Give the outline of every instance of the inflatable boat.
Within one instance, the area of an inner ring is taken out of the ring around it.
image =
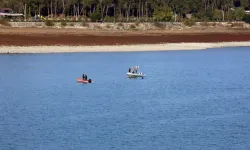
[[[77,78],[77,82],[80,83],[92,83],[92,80],[91,79],[85,80],[84,80],[81,78]]]

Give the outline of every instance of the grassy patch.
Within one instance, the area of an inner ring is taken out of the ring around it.
[[[64,20],[62,21],[61,22],[61,26],[63,27],[67,26],[67,22]]]
[[[45,25],[48,26],[54,26],[55,25],[53,21],[51,20],[45,20]]]
[[[195,25],[195,20],[193,19],[185,19],[183,23],[185,23],[183,24],[190,27]]]

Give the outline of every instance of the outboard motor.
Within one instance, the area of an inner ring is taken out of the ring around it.
[[[88,83],[92,83],[92,80],[90,79],[88,79]]]

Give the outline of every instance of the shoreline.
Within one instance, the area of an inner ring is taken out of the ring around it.
[[[0,46],[0,54],[32,54],[41,53],[67,53],[88,52],[134,52],[165,51],[186,50],[205,50],[210,48],[241,47],[250,47],[250,41],[246,41],[248,42],[221,42],[201,43],[197,42],[189,43],[176,43],[154,44],[142,44],[122,45],[118,45],[86,46],[64,46],[66,45],[59,46],[61,45],[55,46]]]

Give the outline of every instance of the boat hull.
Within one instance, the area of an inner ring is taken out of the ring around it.
[[[77,78],[77,82],[80,83],[89,83],[89,81],[88,80],[84,80],[81,78]]]
[[[128,77],[133,78],[141,77],[145,77],[145,74],[131,73],[128,72],[127,75]]]

